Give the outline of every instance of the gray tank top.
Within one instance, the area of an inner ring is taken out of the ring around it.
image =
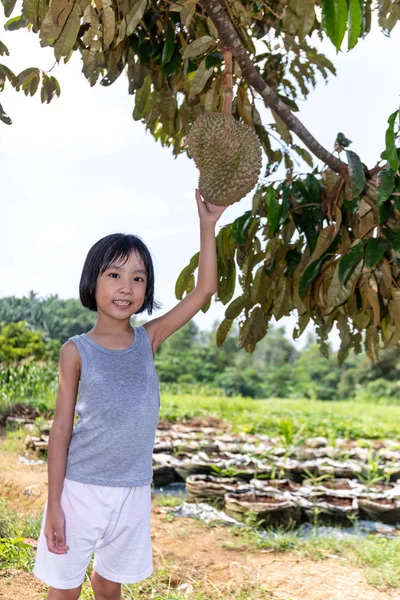
[[[68,451],[65,478],[84,483],[118,487],[126,487],[149,485],[152,481],[152,456],[160,402],[159,386],[153,359],[151,342],[145,327],[134,327],[134,341],[128,348],[120,350],[107,349],[94,341],[86,334],[77,335],[69,339],[76,345],[81,357],[82,367],[76,411],[78,419],[74,428]]]

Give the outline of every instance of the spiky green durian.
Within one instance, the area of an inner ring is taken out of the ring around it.
[[[197,118],[188,135],[188,146],[189,152],[200,172],[199,189],[203,199],[215,205],[228,206],[240,200],[252,190],[258,181],[262,163],[262,155],[259,137],[248,126],[238,121],[231,115],[220,113],[204,113]]]

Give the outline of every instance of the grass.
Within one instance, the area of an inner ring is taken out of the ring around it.
[[[154,496],[153,497],[153,505],[164,507],[176,507],[181,505],[183,497],[181,496],[176,496],[168,495],[158,494]]]
[[[302,557],[317,561],[336,556],[341,558],[349,563],[363,568],[367,582],[376,587],[383,587],[398,588],[400,584],[400,538],[387,538],[368,535],[361,537],[343,537],[319,535],[316,528],[308,538],[302,537],[301,529],[270,528],[266,531],[270,534],[267,538],[258,536],[257,531],[249,527],[235,527],[230,530],[234,537],[233,541],[224,543],[224,547],[229,550],[267,549],[277,553],[291,551]]]
[[[274,436],[290,435],[291,440],[322,435],[331,440],[340,437],[355,439],[362,438],[375,439],[400,437],[400,406],[386,406],[346,401],[327,402],[312,400],[275,399],[259,400],[237,397],[182,395],[162,394],[160,417],[172,421],[202,416],[221,418],[232,425],[234,430],[250,433],[259,433]],[[54,410],[54,397],[50,397],[40,401],[40,406],[43,413]],[[28,403],[38,407],[39,405],[34,399]],[[11,445],[15,438],[10,438]]]
[[[172,422],[199,416],[222,418],[226,423],[231,423],[234,431],[265,434],[278,437],[283,435],[286,442],[292,444],[302,438],[323,435],[331,441],[338,437],[358,439],[400,438],[400,407],[390,406],[378,406],[349,402],[326,402],[307,400],[255,400],[239,398],[209,397],[198,397],[190,395],[174,395],[163,393],[160,417]],[[268,538],[261,538],[257,533],[254,522],[244,528],[230,528],[232,535],[230,540],[223,543],[224,548],[230,550],[267,550],[278,553],[289,551],[312,560],[323,560],[333,555],[363,568],[367,581],[375,587],[400,587],[400,539],[389,539],[372,536],[354,537],[320,536],[315,533],[307,538],[301,537],[301,530],[280,528],[270,529]],[[174,565],[162,563],[151,578],[135,586],[124,586],[124,597],[133,600],[144,597],[169,600],[211,600],[228,597],[234,600],[248,600],[274,597],[260,583],[254,582],[221,592],[213,588],[211,583],[192,579]],[[0,498],[0,567],[13,567],[32,572],[35,551],[22,541],[26,537],[37,539],[40,529],[41,515],[20,517],[8,509]],[[22,453],[26,432],[25,428],[7,429],[7,437],[2,448],[11,452]],[[180,504],[182,498],[159,495],[154,498],[154,503],[159,506],[172,507]],[[89,569],[81,598],[93,600]],[[44,410],[51,408],[50,402]]]
[[[370,535],[362,537],[343,537],[319,535],[315,529],[308,538],[302,536],[301,529],[287,528],[267,528],[268,537],[261,537],[253,526],[248,525],[244,527],[230,527],[231,540],[222,543],[223,549],[237,551],[250,551],[269,550],[274,553],[293,552],[302,557],[317,561],[337,556],[349,563],[364,568],[365,579],[372,585],[379,588],[398,588],[400,584],[400,539],[389,539]],[[135,600],[142,597],[178,600],[189,598],[196,600],[211,600],[228,597],[234,600],[255,600],[261,597],[269,598],[268,591],[260,582],[253,582],[225,592],[225,596],[212,587],[211,582],[200,581],[192,578],[175,567],[165,562],[156,569],[152,577],[136,585],[124,586],[124,598]],[[32,573],[36,551],[23,541],[27,537],[38,539],[42,515],[26,515],[22,517],[8,507],[4,500],[0,500],[0,569],[11,568],[20,569]],[[85,600],[93,599],[90,583],[92,563],[90,564],[81,597]],[[155,500],[156,504],[163,506],[174,506],[179,503],[179,499],[159,495]],[[198,521],[207,529],[207,524]]]
[[[8,452],[15,453],[20,453],[24,451],[25,446],[24,441],[26,438],[28,433],[25,427],[21,426],[15,427],[13,426],[12,428],[8,427],[7,432],[6,438],[4,442],[2,442],[2,449]]]
[[[249,433],[259,433],[274,436],[282,435],[282,422],[293,423],[292,438],[303,437],[326,436],[331,440],[338,437],[354,439],[363,438],[375,439],[400,437],[400,407],[392,406],[380,406],[344,401],[327,402],[310,400],[287,400],[279,399],[257,400],[243,398],[207,397],[196,397],[188,395],[175,396],[164,394],[161,400],[161,410],[160,417],[172,421],[212,415],[223,419],[232,424],[234,430]]]

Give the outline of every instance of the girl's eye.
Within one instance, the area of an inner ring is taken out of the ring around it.
[[[118,273],[110,273],[110,275],[109,276],[113,278],[115,277],[113,276],[118,277],[119,276]]]
[[[141,280],[139,281],[144,282],[144,279],[142,277],[138,276],[139,277],[135,277],[134,280],[136,281]]]

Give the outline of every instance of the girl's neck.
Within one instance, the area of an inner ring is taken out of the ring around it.
[[[105,315],[103,315],[100,313],[94,326],[90,332],[95,335],[102,336],[114,336],[116,337],[128,335],[132,335],[133,329],[129,319],[119,321],[115,319],[111,319]]]

